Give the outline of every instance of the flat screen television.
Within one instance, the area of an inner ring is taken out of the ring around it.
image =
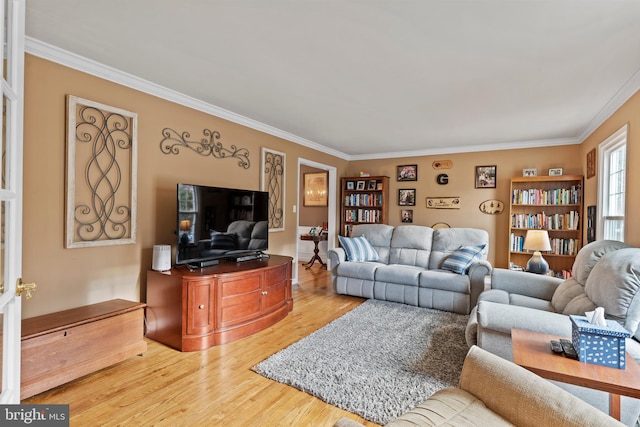
[[[268,192],[226,188],[182,183],[177,183],[177,223],[178,245],[176,252],[176,264],[186,264],[197,267],[213,265],[223,258],[238,260],[251,258],[253,254],[261,254],[268,249]]]

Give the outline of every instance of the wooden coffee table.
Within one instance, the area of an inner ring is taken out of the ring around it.
[[[532,372],[544,378],[604,391],[610,393],[609,406],[609,415],[620,421],[620,394],[640,399],[640,366],[627,352],[626,357],[626,370],[618,369],[574,360],[552,352],[550,346],[550,340],[558,340],[563,337],[516,329],[512,329],[512,342],[514,362]]]

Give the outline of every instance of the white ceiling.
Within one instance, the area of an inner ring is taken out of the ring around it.
[[[194,98],[290,135],[292,140],[318,144],[349,159],[389,157],[578,143],[640,87],[640,1],[634,0],[264,0],[54,0],[27,0],[26,32],[31,41],[42,42]]]

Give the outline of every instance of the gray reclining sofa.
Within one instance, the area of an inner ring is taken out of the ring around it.
[[[395,302],[464,314],[468,314],[475,305],[478,297],[485,287],[485,277],[491,273],[492,268],[487,259],[489,240],[488,233],[484,230],[468,228],[452,228],[434,229],[425,226],[405,225],[396,227],[380,224],[354,225],[351,237],[358,239],[363,237],[373,249],[375,260],[350,261],[343,247],[328,250],[329,263],[333,288],[337,293]],[[475,256],[469,256],[465,249],[478,252]]]

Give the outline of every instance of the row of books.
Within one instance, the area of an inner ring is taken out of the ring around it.
[[[382,206],[383,204],[382,194],[358,193],[360,194],[350,194],[345,196],[344,206]]]
[[[580,247],[580,239],[575,239],[554,238],[550,239],[551,249],[548,253],[559,255],[576,255]],[[524,243],[524,236],[521,236],[511,233],[510,238],[510,252],[526,252],[523,247]]]
[[[376,223],[380,222],[381,218],[381,214],[380,210],[376,209],[345,209],[345,222],[355,222],[372,223]]]
[[[564,279],[565,280],[573,276],[572,271],[570,270],[565,270],[555,271],[551,270],[549,273],[551,276]]]
[[[535,214],[530,213],[524,214],[511,214],[511,228],[518,228],[540,229],[557,230],[574,230],[579,228],[579,211],[571,211],[566,213],[552,214],[550,215],[543,212]]]
[[[573,276],[572,271],[570,270],[558,270],[560,271],[549,270],[549,271],[547,275],[554,277],[565,279],[565,280]],[[511,261],[509,268],[510,270],[519,271],[525,271],[525,268],[521,266],[517,265],[512,262]]]
[[[575,204],[580,204],[581,200],[581,185],[577,184],[567,189],[563,188],[551,189],[552,190],[538,189],[513,189],[512,194],[512,204],[539,204],[544,205],[548,204],[552,205]]]

